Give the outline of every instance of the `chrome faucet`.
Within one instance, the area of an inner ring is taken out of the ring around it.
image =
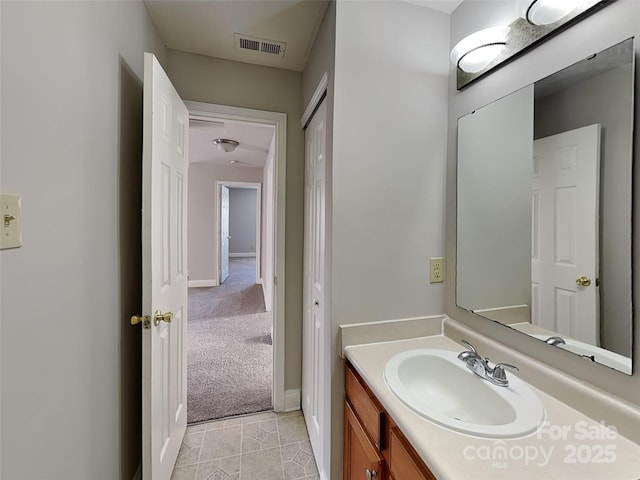
[[[566,341],[562,338],[558,336],[551,336],[545,340],[545,344],[546,343],[553,346],[561,346],[566,344]]]
[[[509,383],[506,375],[505,368],[515,371],[519,371],[518,367],[505,363],[498,363],[491,367],[489,363],[489,358],[482,358],[472,344],[465,340],[460,341],[468,349],[458,354],[458,359],[464,362],[470,370],[480,377],[498,386],[507,387]]]

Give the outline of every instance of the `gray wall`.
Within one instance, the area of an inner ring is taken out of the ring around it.
[[[626,356],[631,355],[631,267],[628,260],[631,250],[631,190],[632,125],[630,121],[633,101],[631,84],[632,68],[630,64],[572,86],[560,92],[537,101],[535,107],[535,138],[541,138],[596,123],[601,123],[600,196],[600,239],[599,243],[600,257],[600,334],[601,346]]]
[[[182,99],[232,106],[287,113],[286,210],[285,300],[285,389],[298,389],[301,384],[302,287],[303,208],[304,164],[304,137],[299,122],[303,112],[302,99],[302,74],[297,72],[218,59],[169,49],[167,53],[167,72]]]
[[[577,61],[633,35],[640,36],[640,2],[618,0],[500,69],[460,92],[456,91],[454,66],[450,66],[449,93],[449,129],[447,173],[447,257],[446,314],[488,336],[513,347],[535,358],[640,406],[640,372],[630,377],[599,365],[587,364],[577,356],[547,348],[540,342],[455,307],[455,258],[456,154],[457,118]],[[494,16],[495,9],[502,9],[505,2],[499,1],[464,1],[451,16],[451,46],[455,45],[463,37],[488,24],[499,23]],[[640,225],[640,209],[636,205],[633,225]],[[640,346],[640,332],[636,319],[635,344]],[[637,241],[633,251],[636,259],[640,253],[640,245]],[[640,349],[636,349],[634,362],[640,362]],[[637,285],[634,290],[634,301],[640,301]],[[635,118],[639,118],[637,105]],[[636,145],[639,140],[636,128]]]
[[[141,329],[129,326],[129,318],[141,309],[141,266],[140,243],[143,51],[155,52],[162,63],[166,53],[142,2],[2,2],[1,7],[1,190],[23,195],[23,248],[0,252],[2,295],[0,309],[2,458],[0,476],[4,479],[131,480],[140,462]]]
[[[229,229],[231,238],[229,242],[229,254],[237,254],[256,253],[257,191],[257,189],[237,188],[230,188],[229,201]]]
[[[531,192],[533,145],[533,87],[528,87],[458,119],[459,138],[465,139],[458,142],[458,203],[457,270],[456,301],[459,306],[472,310],[531,304]]]
[[[444,253],[444,181],[446,158],[449,18],[446,14],[405,2],[382,1],[378,2],[337,2],[336,23],[334,122],[333,127],[331,320],[335,332],[337,325],[440,314],[444,310],[442,284],[429,284],[428,259]],[[332,478],[340,478],[343,394],[342,370],[333,371],[332,432]],[[335,336],[333,355],[337,358],[339,342]]]

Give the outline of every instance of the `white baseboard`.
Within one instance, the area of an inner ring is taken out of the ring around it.
[[[229,253],[228,257],[229,256],[231,258],[250,257],[255,257],[257,256],[255,252],[249,252],[247,253]]]
[[[218,286],[218,283],[216,279],[213,279],[209,280],[189,280],[188,282],[188,286],[189,288],[196,287],[214,287]]]
[[[284,403],[284,411],[289,412],[293,411],[300,410],[301,406],[301,393],[300,389],[285,390]]]
[[[133,478],[133,480],[142,480],[141,467],[141,465],[140,464]]]

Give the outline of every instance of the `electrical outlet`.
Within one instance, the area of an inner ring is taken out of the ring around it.
[[[444,280],[444,258],[440,257],[430,258],[430,283],[442,283]]]

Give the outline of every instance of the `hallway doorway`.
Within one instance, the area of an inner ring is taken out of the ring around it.
[[[190,124],[189,217],[189,312],[187,378],[187,420],[189,424],[274,409],[278,389],[274,388],[274,365],[278,350],[271,333],[277,331],[272,314],[275,276],[273,269],[276,253],[274,212],[279,206],[274,197],[277,191],[275,172],[279,158],[276,145],[279,129],[277,124],[243,119],[191,110]]]

